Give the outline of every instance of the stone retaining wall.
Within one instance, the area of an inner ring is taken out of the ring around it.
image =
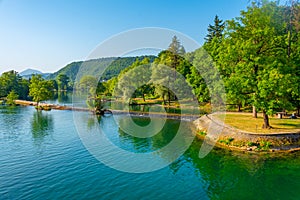
[[[218,143],[222,143],[222,141],[226,141],[223,143],[228,143],[227,146],[239,147],[242,149],[249,149],[253,144],[254,148],[260,145],[265,144],[270,145],[271,149],[278,150],[289,150],[297,148],[300,148],[300,130],[293,133],[271,133],[267,134],[263,133],[262,134],[256,133],[246,132],[227,125],[222,122],[212,115],[206,115],[194,121],[197,129],[201,132],[206,132],[208,137],[218,141]]]

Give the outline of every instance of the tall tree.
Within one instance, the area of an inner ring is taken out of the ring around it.
[[[169,46],[168,51],[172,52],[174,54],[179,54],[181,47],[182,47],[179,40],[176,35],[174,37],[173,35],[172,41]]]
[[[131,98],[134,97],[142,97],[145,102],[145,95],[152,91],[152,85],[147,83],[150,81],[151,74],[150,65],[151,67],[149,58],[145,58],[141,61],[137,60],[130,66],[123,71],[121,73],[116,87],[117,89],[115,94],[118,96],[122,96],[125,100],[130,102]]]
[[[214,25],[209,24],[208,29],[207,28],[208,33],[205,39],[207,41],[205,42],[210,42],[215,38],[219,40],[222,38],[224,29],[225,28],[225,24],[222,19],[221,21],[218,16],[219,15],[216,15],[214,21]]]
[[[69,77],[67,75],[63,74],[59,74],[57,77],[58,90],[67,90],[69,81]]]
[[[80,79],[79,84],[79,88],[84,91],[89,92],[90,95],[94,95],[94,96],[96,95],[96,91],[98,83],[97,78],[93,76],[89,75],[85,75]]]
[[[197,98],[199,102],[209,102],[210,98],[210,94],[204,79],[202,77],[200,68],[204,65],[202,64],[208,64],[207,59],[203,59],[203,57],[207,54],[202,47],[193,52],[186,55],[186,61],[193,64],[190,68],[190,73],[186,74],[186,79],[189,84],[193,89],[193,93]]]
[[[29,92],[29,96],[31,96],[36,103],[37,101],[37,107],[39,106],[39,102],[42,101],[50,99],[53,95],[53,82],[48,80],[44,80],[41,76],[42,75],[33,75],[30,81]]]
[[[23,99],[27,99],[28,93],[28,88],[29,84],[28,80],[23,79],[16,71],[10,70],[12,71],[4,72],[0,77],[0,97],[6,97],[10,92],[14,90],[14,92],[18,94],[19,98]]]
[[[190,72],[190,68],[191,64],[184,59],[185,50],[183,46],[180,42],[176,35],[175,37],[174,35],[168,49],[159,53],[158,58],[155,59],[154,64],[155,65],[164,65],[174,69],[172,74],[171,74],[166,75],[170,78],[170,80],[176,81],[177,73],[178,72],[184,76],[185,78]],[[162,97],[163,97],[164,101],[166,96],[167,96],[169,106],[172,100],[176,100],[176,96],[167,88],[163,86],[159,86],[157,85],[155,89],[157,94]],[[154,72],[154,76],[152,77],[155,77],[156,72]],[[158,70],[158,69],[154,67],[153,69]]]
[[[267,3],[260,7],[255,6],[249,7],[247,11],[242,11],[241,16],[228,22],[225,39],[222,42],[221,49],[219,49],[217,62],[226,84],[228,93],[230,91],[233,95],[233,99],[239,98],[242,99],[250,99],[253,106],[262,111],[264,118],[264,128],[270,128],[268,115],[272,114],[278,110],[289,107],[289,102],[287,98],[293,84],[293,80],[291,72],[291,67],[287,61],[286,48],[286,44],[283,30],[284,22],[281,15],[278,18],[278,11],[282,10],[275,2]],[[241,87],[237,87],[235,83],[239,83]]]
[[[300,117],[300,66],[299,64],[300,60],[299,55],[300,57],[300,32],[299,34],[300,28],[300,5],[298,0],[290,0],[285,7],[285,18],[287,37],[287,52],[289,63],[292,67],[292,72],[294,75],[294,85],[290,87],[294,88],[293,89],[290,95],[290,100],[294,107],[296,107],[298,117],[299,115]]]

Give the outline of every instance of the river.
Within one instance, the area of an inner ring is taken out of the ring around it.
[[[300,154],[296,153],[285,156],[276,156],[238,153],[226,150],[215,148],[203,159],[198,158],[199,151],[202,141],[195,139],[187,151],[171,164],[161,169],[146,173],[131,173],[119,171],[109,167],[98,160],[90,153],[84,145],[78,129],[85,130],[87,134],[97,135],[96,127],[100,126],[108,132],[107,136],[113,144],[128,151],[139,153],[155,151],[168,144],[174,137],[180,124],[190,125],[189,122],[184,122],[168,119],[163,129],[156,135],[150,138],[138,138],[127,134],[114,125],[114,116],[96,118],[89,113],[77,112],[78,116],[83,118],[74,122],[74,116],[72,111],[61,111],[57,110],[38,112],[32,107],[10,107],[0,106],[0,199],[300,199]],[[135,122],[143,126],[149,124],[149,118],[134,118]],[[113,152],[107,151],[107,155],[112,162],[119,162],[120,157],[116,156]],[[128,120],[128,116],[116,116],[120,120]],[[159,156],[153,159],[163,159]]]

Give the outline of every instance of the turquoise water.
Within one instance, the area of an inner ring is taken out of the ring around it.
[[[1,106],[0,111],[0,199],[300,199],[300,153],[274,157],[269,155],[260,156],[253,154],[241,154],[215,148],[210,154],[203,159],[198,158],[201,141],[195,140],[188,150],[182,156],[169,166],[154,172],[137,174],[121,172],[106,166],[93,157],[84,146],[77,132],[74,123],[72,111],[53,111],[40,113],[31,107],[21,107],[11,108]],[[136,138],[125,133],[113,125],[113,117],[108,117],[96,119],[86,113],[82,113],[82,119],[78,126],[92,134],[98,124],[109,132],[108,137],[115,145],[132,152],[149,152],[161,148],[173,139],[180,122],[175,120],[168,120],[162,132],[152,138]],[[135,122],[143,126],[150,122],[144,118],[134,118]],[[113,161],[118,162],[118,158],[111,152],[107,152]],[[126,121],[129,117],[123,116],[118,117]]]

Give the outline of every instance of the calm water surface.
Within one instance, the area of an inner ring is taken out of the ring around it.
[[[63,111],[37,112],[33,107],[21,107],[11,108],[1,106],[0,111],[0,199],[300,199],[300,153],[284,156],[271,157],[267,155],[261,156],[236,153],[215,148],[208,156],[203,159],[198,158],[201,141],[195,140],[186,153],[169,166],[155,172],[140,174],[133,174],[117,171],[102,164],[85,149],[77,133],[73,120],[73,115],[71,111]],[[135,152],[146,152],[161,148],[172,139],[180,122],[173,120],[168,120],[162,132],[152,138],[145,139],[135,138],[112,126],[113,117],[96,119],[82,112],[83,121],[78,125],[90,132],[100,123],[103,127],[108,129],[110,140],[121,148]],[[142,125],[148,123],[147,119],[141,118],[135,118],[136,122]],[[119,116],[126,120],[127,116]],[[117,157],[112,159],[118,161]]]

